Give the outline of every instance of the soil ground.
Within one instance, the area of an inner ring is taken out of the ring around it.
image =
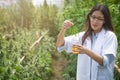
[[[61,54],[57,53],[52,55],[53,60],[52,65],[52,70],[53,68],[52,73],[51,80],[64,80],[64,77],[63,79],[62,74],[66,65],[66,58]]]

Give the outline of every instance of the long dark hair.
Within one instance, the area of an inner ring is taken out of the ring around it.
[[[93,12],[96,11],[101,11],[104,16],[105,22],[103,25],[103,28],[107,30],[114,31],[111,20],[110,12],[107,6],[99,4],[95,6],[91,9],[90,13],[88,13],[87,18],[85,24],[86,29],[85,27],[85,33],[82,38],[82,46],[84,43],[86,38],[89,37],[90,37],[90,38],[92,42],[92,29],[90,24],[90,20],[89,16],[92,15]]]

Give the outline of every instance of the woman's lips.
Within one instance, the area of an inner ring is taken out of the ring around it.
[[[95,24],[93,24],[93,27],[97,27],[97,25]]]

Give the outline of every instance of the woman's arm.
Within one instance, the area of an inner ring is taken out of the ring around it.
[[[59,47],[64,45],[64,35],[66,31],[66,29],[62,29],[59,34],[57,38],[56,46]]]
[[[88,49],[87,50],[86,48],[85,53],[97,62],[101,65],[103,65],[103,56],[100,55],[95,53]]]
[[[63,23],[62,28],[57,38],[56,46],[59,47],[64,45],[64,37],[66,30],[70,28],[72,25],[73,27],[73,23],[68,20],[65,20]]]

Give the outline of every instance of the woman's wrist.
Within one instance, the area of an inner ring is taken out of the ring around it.
[[[66,32],[67,29],[63,27],[61,30],[62,32]]]
[[[85,54],[87,54],[87,56],[90,52],[90,50],[86,48],[84,48]]]

